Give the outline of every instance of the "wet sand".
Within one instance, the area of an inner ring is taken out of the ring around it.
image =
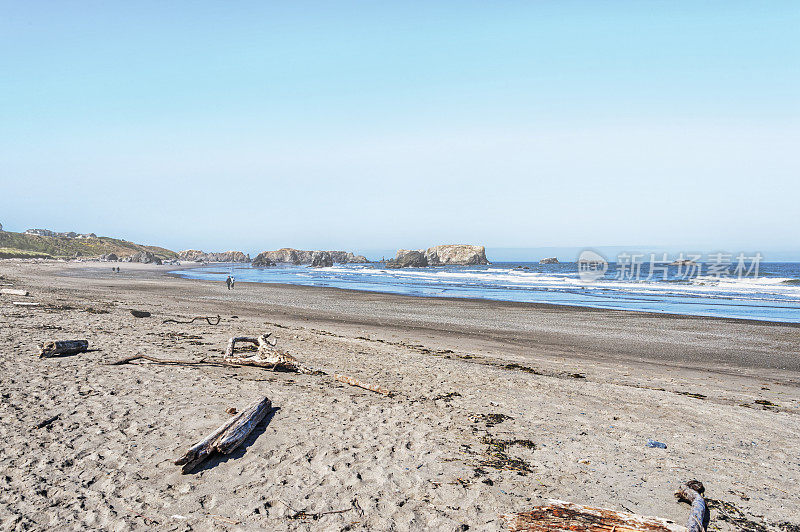
[[[683,480],[702,479],[716,504],[711,521],[722,531],[742,528],[721,519],[728,514],[776,528],[780,522],[800,523],[800,443],[800,329],[797,325],[461,299],[423,298],[319,288],[237,282],[232,292],[222,284],[167,276],[176,267],[121,264],[122,273],[111,273],[111,264],[8,261],[0,261],[0,282],[31,291],[30,297],[0,295],[0,358],[2,365],[0,476],[0,519],[5,529],[84,528],[126,529],[419,530],[501,530],[498,514],[524,510],[553,498],[684,521],[689,507],[675,502],[671,493]],[[228,337],[273,332],[282,348],[328,376],[296,375],[249,368],[193,367],[142,365],[107,366],[102,363],[139,353],[169,359],[219,356]],[[266,394],[277,409],[234,455],[215,459],[188,476],[170,461],[225,420],[227,407],[241,407]],[[95,352],[42,360],[34,355],[37,341],[86,337]],[[389,398],[333,381],[333,373],[345,373],[396,392]],[[220,314],[221,325],[162,323],[163,319]],[[510,443],[504,453],[510,462],[493,460],[490,440],[529,441],[536,447]],[[665,450],[644,447],[648,437],[668,444]],[[135,319],[131,308],[152,311],[152,318]],[[290,517],[340,510],[313,520]],[[58,419],[43,429],[31,428],[58,413]],[[40,307],[13,306],[21,299],[42,303]]]

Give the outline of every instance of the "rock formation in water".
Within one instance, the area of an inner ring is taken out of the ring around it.
[[[489,263],[486,257],[484,247],[473,245],[441,245],[422,250],[398,250],[396,257],[386,263],[387,267],[394,268],[451,265],[480,265]]]
[[[312,253],[311,267],[329,267],[333,266],[333,259],[330,252],[326,251],[316,251]]]
[[[539,264],[558,264],[559,262],[557,258],[555,257],[551,257],[549,258],[545,258],[539,261]]]
[[[178,260],[184,261],[205,262],[214,262],[233,263],[250,262],[250,256],[240,251],[214,252],[205,253],[199,250],[186,250],[178,253]]]
[[[429,266],[429,264],[423,250],[406,250],[400,249],[397,253],[395,259],[386,262],[386,266],[390,268],[423,267]]]
[[[261,252],[253,261],[253,266],[268,266],[277,263],[311,264],[315,253],[321,253],[318,251],[299,250],[291,248],[283,248],[278,250]],[[323,251],[329,255],[333,263],[365,263],[370,262],[363,256],[359,255],[355,255],[351,252],[339,251]]]

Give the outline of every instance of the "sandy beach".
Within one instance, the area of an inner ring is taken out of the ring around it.
[[[800,357],[800,326],[792,324],[678,316],[477,300],[433,299],[319,288],[239,282],[231,292],[221,283],[183,279],[167,274],[177,267],[123,264],[121,273],[112,273],[110,264],[0,260],[0,285],[30,291],[30,296],[0,295],[0,440],[0,522],[3,530],[503,530],[499,514],[524,511],[551,498],[665,518],[684,525],[690,509],[671,495],[681,483],[694,477],[704,482],[711,505],[711,530],[798,530],[800,526]],[[191,360],[221,355],[229,337],[268,333],[289,353],[326,375],[281,373],[255,368],[106,363],[137,354]],[[274,409],[241,448],[184,475],[172,461],[228,418],[227,408],[242,408],[263,395],[271,399]],[[62,339],[88,339],[91,352],[47,359],[37,357],[37,343]],[[390,398],[335,381],[335,372],[391,389]],[[201,315],[220,315],[220,325],[161,323]],[[133,318],[131,308],[152,312],[150,318]],[[646,447],[649,438],[666,444],[666,449]],[[35,302],[40,306],[14,306],[14,301]],[[59,417],[40,429],[36,425],[55,416]]]

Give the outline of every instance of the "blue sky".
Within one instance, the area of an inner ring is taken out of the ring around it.
[[[499,247],[640,245],[734,250],[800,250],[800,38],[800,4],[793,2],[82,2],[5,2],[0,4],[0,221],[9,231],[36,227],[97,233],[174,248],[241,249],[251,252],[285,246],[304,248],[387,249],[464,241]]]

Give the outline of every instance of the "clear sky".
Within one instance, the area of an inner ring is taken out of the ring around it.
[[[285,246],[316,249],[386,249],[463,242],[498,247],[587,246],[644,244],[738,251],[798,248],[800,231],[800,8],[799,2],[500,1],[240,2],[14,1],[0,1],[0,221],[8,231],[33,227],[90,232],[174,248],[262,250]]]

